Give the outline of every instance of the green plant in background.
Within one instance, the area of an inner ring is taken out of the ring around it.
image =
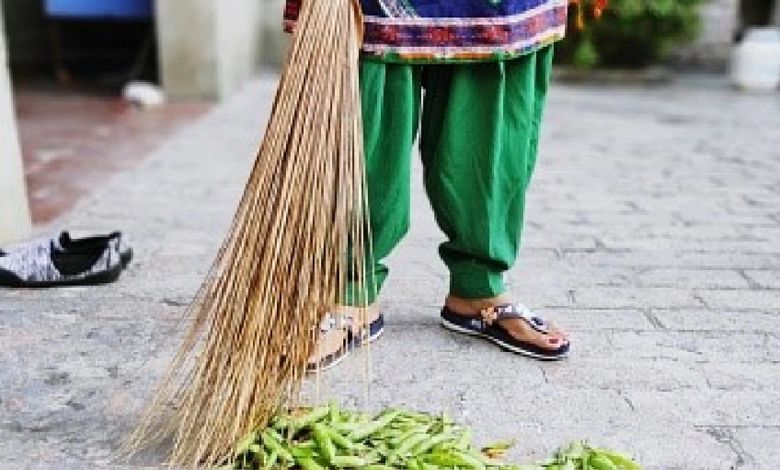
[[[568,38],[558,45],[557,52],[559,62],[568,63],[581,68],[592,68],[597,66],[614,67],[640,67],[660,62],[667,58],[676,48],[696,38],[700,29],[699,7],[704,0],[611,0],[608,7],[598,19],[588,18],[583,28],[579,17],[581,8],[581,14],[592,15],[589,5],[597,0],[584,0],[580,6],[573,6],[570,13]]]

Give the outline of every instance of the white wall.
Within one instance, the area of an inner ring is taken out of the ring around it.
[[[739,0],[706,0],[701,7],[701,15],[702,27],[700,36],[692,44],[681,47],[675,54],[678,64],[688,67],[709,69],[715,71],[724,71],[728,62],[733,44],[733,40],[738,24],[738,16]]]
[[[289,43],[290,35],[283,32],[283,15],[285,0],[263,0],[263,10],[264,12],[262,20],[263,34],[263,63],[271,68],[278,69],[282,66]]]
[[[156,17],[163,85],[168,93],[174,96],[213,98],[221,99],[231,94],[255,73],[261,60],[263,5],[257,0],[156,0]]]
[[[7,52],[5,42],[4,21],[0,10],[0,245],[29,236],[30,229],[30,219],[20,150],[15,120],[11,89],[7,66]]]

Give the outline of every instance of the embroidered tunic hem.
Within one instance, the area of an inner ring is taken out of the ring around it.
[[[364,17],[365,32],[362,53],[365,59],[385,62],[416,63],[438,63],[491,61],[511,59],[537,50],[564,37],[566,30],[568,0],[361,0]],[[285,29],[291,32],[297,19],[301,0],[287,0],[285,11]]]

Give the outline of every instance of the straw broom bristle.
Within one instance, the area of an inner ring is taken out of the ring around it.
[[[299,390],[310,354],[314,351],[319,324],[327,311],[344,300],[347,276],[357,277],[358,289],[366,289],[364,259],[370,250],[365,222],[367,218],[358,71],[358,58],[362,29],[359,7],[353,0],[306,0],[303,4],[262,145],[229,233],[207,278],[190,308],[191,326],[146,414],[127,445],[131,453],[153,442],[172,439],[169,464],[186,467],[209,466],[230,460],[232,446],[249,431],[267,424],[269,418]]]

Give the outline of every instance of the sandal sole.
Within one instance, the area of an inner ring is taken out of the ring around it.
[[[383,335],[385,328],[383,327],[373,335],[368,337],[362,341],[354,341],[345,348],[344,352],[325,365],[321,365],[317,367],[307,367],[307,373],[315,373],[325,371],[336,366],[346,359],[347,356],[356,348],[373,343]]]
[[[312,367],[307,367],[306,374],[316,374],[319,372],[323,372],[332,368],[336,366],[345,360],[351,351],[348,348],[345,352],[339,355],[330,361],[326,364]]]

